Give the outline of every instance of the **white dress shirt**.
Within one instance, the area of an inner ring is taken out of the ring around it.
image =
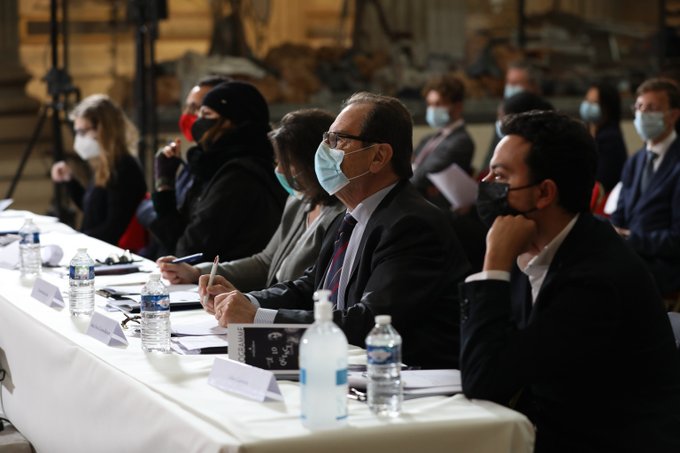
[[[538,254],[530,258],[525,255],[520,255],[517,259],[517,263],[520,270],[528,276],[532,292],[532,303],[535,302],[547,273],[557,251],[575,224],[579,216],[578,213]],[[510,281],[510,272],[497,270],[490,270],[473,274],[467,277],[465,281],[468,282],[480,280],[495,280]]]
[[[677,139],[677,134],[675,130],[672,130],[671,134],[662,141],[654,145],[653,145],[648,140],[646,150],[654,152],[658,156],[654,162],[653,166],[655,172],[657,171],[670,146]]]

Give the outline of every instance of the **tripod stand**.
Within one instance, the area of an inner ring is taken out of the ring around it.
[[[75,96],[76,102],[80,99],[80,91],[72,85],[71,78],[67,72],[68,63],[67,28],[67,0],[61,0],[61,27],[59,27],[58,14],[58,0],[50,0],[50,37],[52,66],[43,79],[47,82],[48,92],[51,96],[51,101],[43,104],[40,109],[39,118],[30,140],[23,152],[17,169],[4,198],[11,198],[22,175],[25,166],[41,134],[46,121],[49,115],[52,121],[52,150],[54,162],[63,161],[64,151],[61,124],[66,121],[66,110],[69,104],[69,97]],[[56,213],[60,220],[65,221],[66,209],[64,203],[63,189],[56,183],[54,189],[54,201]],[[60,67],[60,56],[59,45],[60,41],[62,45],[61,54],[64,67]],[[58,38],[61,33],[61,41]]]

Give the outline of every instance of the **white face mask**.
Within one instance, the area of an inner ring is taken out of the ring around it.
[[[77,154],[84,160],[91,159],[97,157],[101,154],[100,146],[96,139],[90,136],[76,135],[74,143],[74,148]]]

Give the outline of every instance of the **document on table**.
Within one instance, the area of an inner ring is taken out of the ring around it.
[[[214,316],[207,314],[199,320],[180,320],[172,322],[171,331],[173,335],[188,336],[227,335],[228,328],[219,326],[217,321]]]
[[[177,353],[185,355],[217,353],[228,353],[228,343],[226,335],[205,335],[203,336],[191,336],[173,337],[171,340],[171,348]]]
[[[460,375],[460,371],[455,369],[436,369],[434,370],[402,370],[401,374],[405,396],[414,396],[449,395],[462,392],[462,387]],[[366,372],[350,371],[348,378],[350,386],[359,389],[365,389],[367,384]]]

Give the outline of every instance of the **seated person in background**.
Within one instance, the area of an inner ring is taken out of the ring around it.
[[[189,143],[194,142],[191,129],[197,118],[205,94],[219,84],[231,80],[222,76],[209,76],[202,79],[191,89],[186,98],[183,110],[178,123],[179,128],[182,134]],[[162,177],[170,178],[175,177],[175,196],[177,208],[180,210],[186,195],[193,182],[193,176],[186,162],[181,154],[180,140],[176,139],[159,150],[158,154],[163,153],[168,158],[177,157],[181,160],[179,173],[171,174],[172,165],[168,166],[167,175],[163,173]],[[137,209],[136,214],[140,224],[148,229],[157,216],[152,199],[144,199]],[[140,253],[144,256],[155,257],[166,252],[160,243],[152,239]],[[155,160],[165,159],[161,156],[157,156]]]
[[[522,91],[509,97],[505,98],[500,105],[498,111],[498,117],[495,125],[496,135],[499,141],[503,136],[501,129],[501,125],[504,118],[509,115],[527,112],[533,110],[554,110],[552,104],[539,95],[528,91]],[[488,160],[478,176],[479,180],[483,179],[488,173],[488,168],[489,160]],[[490,153],[493,155],[493,148]]]
[[[598,161],[596,175],[596,181],[603,185],[604,191],[608,194],[620,180],[622,169],[627,157],[627,152],[620,126],[621,115],[620,96],[616,87],[603,83],[591,84],[587,92],[584,100],[581,104],[579,111],[581,119],[587,124],[589,131],[596,141],[598,152]]]
[[[469,276],[461,287],[461,367],[463,390],[468,398],[486,399],[512,406],[528,416],[537,427],[536,452],[663,452],[680,451],[680,365],[671,327],[653,280],[643,262],[625,245],[608,224],[596,219],[587,211],[597,160],[595,142],[582,123],[559,113],[545,111],[520,114],[505,120],[502,129],[505,134],[491,160],[491,172],[480,186],[478,208],[484,219],[492,225],[487,237],[487,249],[483,272]]]
[[[282,118],[278,128],[269,134],[279,163],[275,170],[281,183],[290,194],[279,226],[263,251],[250,257],[221,263],[218,268],[218,274],[224,277],[235,287],[242,291],[249,291],[268,287],[280,281],[292,280],[302,275],[306,268],[314,264],[324,236],[330,224],[344,209],[337,199],[323,190],[317,181],[314,169],[314,155],[322,134],[328,130],[334,118],[331,114],[321,110],[309,109],[289,113]],[[210,273],[213,263],[204,263],[194,266],[187,264],[170,264],[175,256],[161,257],[157,262],[164,277],[174,284],[198,282],[200,275]]]
[[[646,143],[644,148],[640,150],[625,163],[621,179],[622,185],[616,210],[610,218],[616,230],[635,251],[645,260],[656,280],[659,289],[664,296],[680,290],[680,141],[674,127],[680,116],[680,92],[675,82],[665,79],[650,79],[641,84],[637,90],[634,125],[638,133]]]
[[[403,359],[405,363],[426,368],[457,368],[459,310],[456,287],[467,273],[468,265],[452,230],[442,211],[426,201],[411,184],[412,125],[410,113],[400,101],[394,98],[362,92],[355,94],[347,101],[316,151],[315,171],[321,185],[329,194],[338,196],[348,212],[334,222],[326,236],[315,264],[296,280],[279,283],[267,289],[245,295],[228,287],[206,289],[208,276],[201,276],[199,286],[200,294],[226,291],[208,302],[206,309],[215,315],[222,326],[232,323],[274,322],[310,323],[313,319],[313,294],[316,289],[329,288],[334,306],[334,320],[343,330],[350,344],[363,347],[365,338],[373,326],[375,315],[389,314],[403,339]],[[222,279],[216,279],[217,285],[229,285]]]
[[[474,144],[465,127],[463,116],[464,85],[459,79],[449,74],[437,76],[429,80],[422,91],[427,103],[427,110],[426,119],[428,124],[438,131],[423,138],[414,151],[412,183],[429,201],[441,207],[448,208],[450,204],[431,182],[428,178],[428,174],[440,172],[456,162],[468,175],[472,173],[471,163],[474,152]]]
[[[271,237],[279,223],[287,195],[274,176],[273,151],[267,135],[270,129],[268,105],[254,85],[242,82],[232,81],[218,85],[205,95],[198,117],[192,127],[192,134],[197,144],[187,152],[189,170],[195,178],[181,207],[177,209],[175,187],[175,175],[181,160],[175,155],[169,157],[160,152],[156,160],[156,190],[152,197],[158,217],[150,226],[150,231],[172,254],[185,255],[202,252],[207,259],[217,255],[226,260],[241,258],[262,250]]]
[[[83,216],[80,229],[83,233],[115,245],[128,227],[139,203],[144,198],[146,191],[146,184],[140,164],[131,152],[136,144],[136,129],[121,109],[107,95],[97,94],[84,98],[69,115],[74,122],[75,141],[74,148],[79,157],[85,161],[92,172],[92,178],[85,187],[73,177],[72,170],[64,161],[54,163],[51,169],[52,181],[59,183],[66,183],[70,197],[83,212]]]

